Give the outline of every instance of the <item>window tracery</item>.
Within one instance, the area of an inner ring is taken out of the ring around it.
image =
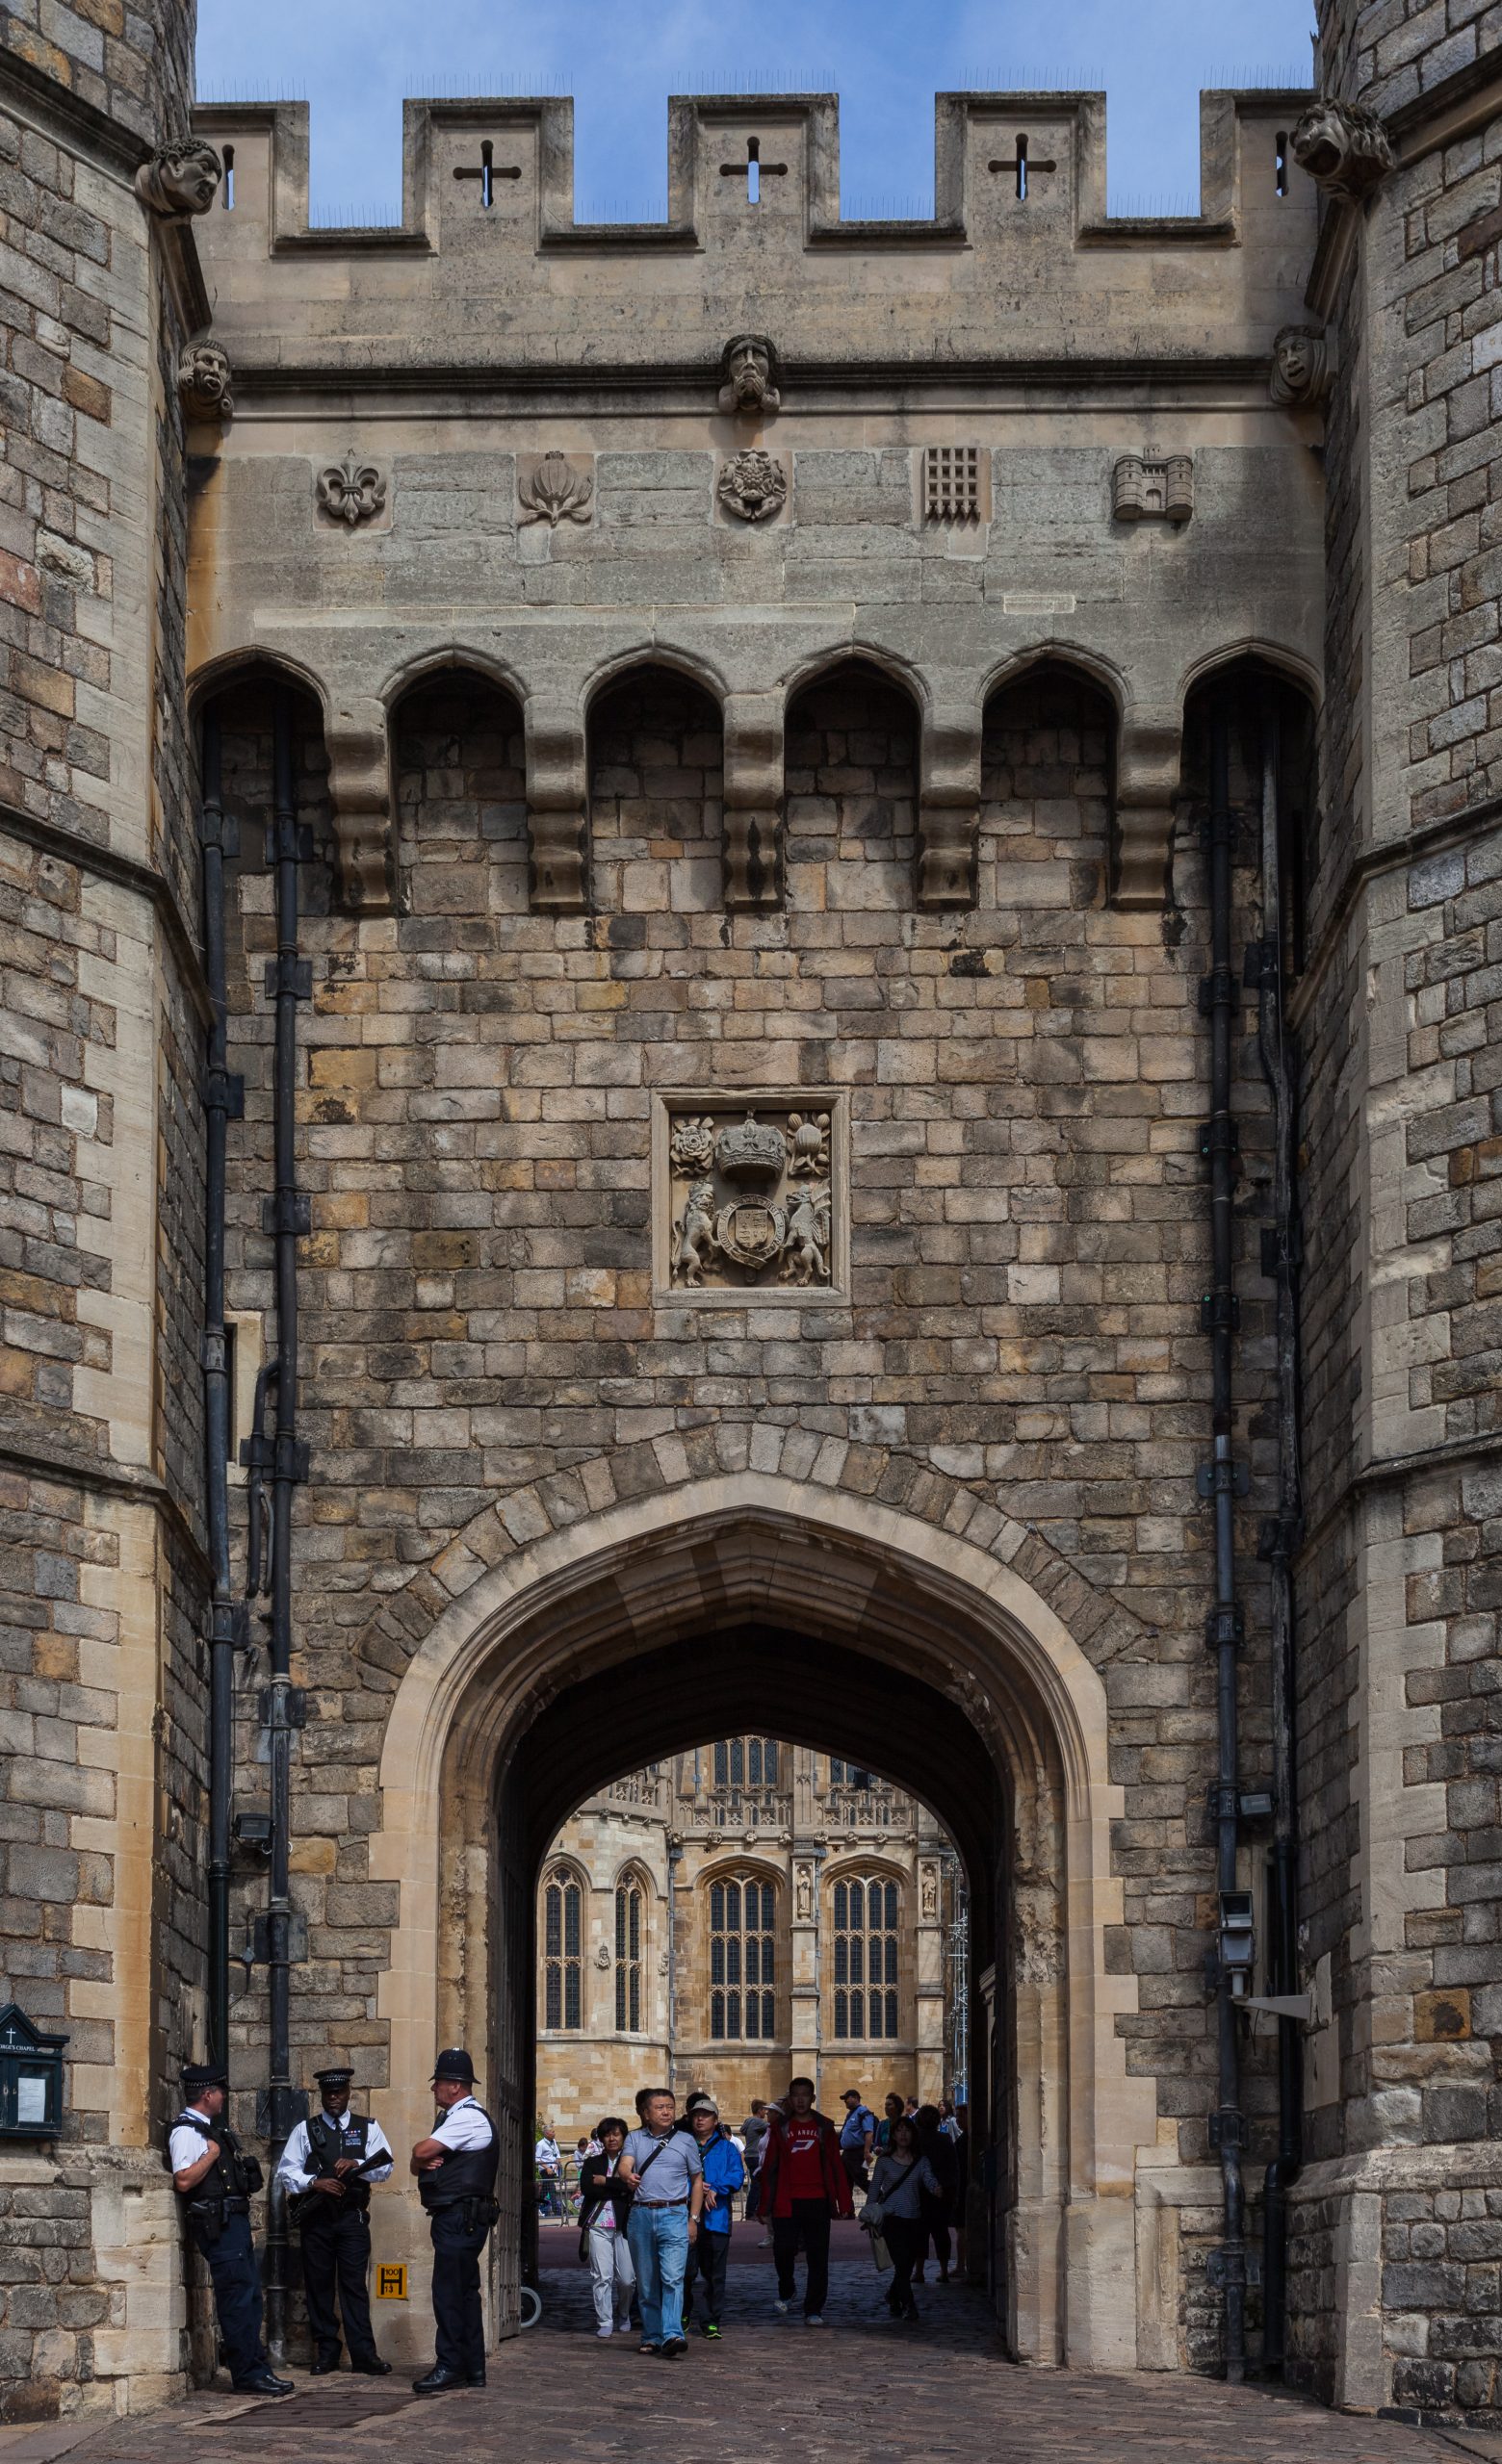
[[[712,2040],[767,2042],[775,2037],[776,1929],[776,1886],[770,1882],[747,1875],[713,1881],[710,1888],[710,2034]]]
[[[834,2038],[845,2041],[895,2040],[898,2035],[898,1934],[902,1894],[897,1881],[878,1876],[838,1879],[833,1886]]]

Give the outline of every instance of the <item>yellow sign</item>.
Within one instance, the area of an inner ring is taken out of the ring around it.
[[[407,2272],[405,2263],[378,2263],[376,2272],[376,2293],[378,2299],[405,2301],[407,2297]]]

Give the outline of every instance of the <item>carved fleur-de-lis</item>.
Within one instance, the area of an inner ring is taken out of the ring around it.
[[[385,503],[386,481],[376,466],[358,463],[352,448],[342,464],[325,468],[318,477],[318,502],[331,517],[352,528],[379,512]]]

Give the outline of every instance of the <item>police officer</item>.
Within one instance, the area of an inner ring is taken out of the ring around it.
[[[340,2354],[340,2324],[335,2310],[335,2289],[353,2371],[362,2374],[386,2375],[392,2366],[380,2357],[375,2344],[367,2284],[370,2250],[370,2187],[390,2177],[394,2162],[388,2142],[376,2119],[349,2114],[352,2069],[332,2066],[315,2071],[323,2109],[310,2119],[297,2124],[287,2142],[277,2169],[300,2233],[308,2323],[314,2347],[313,2375],[337,2371]]]
[[[236,2391],[277,2397],[294,2394],[293,2384],[272,2374],[261,2337],[262,2295],[249,2223],[249,2195],[262,2183],[260,2164],[245,2155],[223,2118],[227,2092],[227,2073],[214,2065],[187,2065],[180,2073],[184,2106],[169,2131],[168,2157],[174,2188],[183,2201],[193,2239],[209,2265],[220,2335]]]
[[[415,2143],[409,2164],[429,2220],[433,2249],[432,2295],[435,2322],[436,2363],[432,2371],[413,2382],[414,2392],[422,2397],[455,2387],[485,2385],[485,2363],[479,2259],[498,2212],[494,2196],[500,2147],[493,2120],[472,2094],[475,2073],[469,2054],[460,2047],[439,2052],[431,2084],[440,2112],[432,2132]]]

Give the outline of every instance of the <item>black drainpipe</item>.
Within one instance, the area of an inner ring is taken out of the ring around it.
[[[1261,834],[1263,938],[1249,954],[1248,978],[1259,990],[1258,1047],[1271,1102],[1273,1141],[1272,1222],[1263,1235],[1262,1268],[1275,1281],[1276,1404],[1279,1481],[1277,1512],[1262,1524],[1258,1553],[1270,1566],[1271,1721],[1274,1835],[1267,1866],[1268,1992],[1291,1998],[1297,1991],[1297,1879],[1298,1821],[1295,1666],[1296,1619],[1293,1563],[1303,1533],[1299,1395],[1299,1274],[1302,1247],[1295,1171],[1298,1067],[1297,1051],[1283,1025],[1282,911],[1279,836],[1281,743],[1279,704],[1270,686],[1263,697]],[[1279,2015],[1279,2150],[1265,2172],[1263,2215],[1264,2368],[1282,2373],[1286,2361],[1286,2195],[1302,2164],[1302,2051],[1297,2019]]]
[[[1199,1492],[1212,1502],[1214,1518],[1214,1603],[1205,1623],[1206,1646],[1216,1654],[1218,1770],[1208,1799],[1215,1835],[1220,1918],[1219,1956],[1214,1961],[1217,2002],[1218,2092],[1209,2137],[1221,2159],[1225,2240],[1212,2272],[1224,2292],[1226,2376],[1233,2384],[1244,2379],[1246,2262],[1237,2000],[1248,1989],[1250,1963],[1250,1914],[1236,1889],[1239,1807],[1237,1676],[1244,1619],[1235,1593],[1233,1502],[1247,1487],[1246,1468],[1232,1462],[1232,1347],[1240,1310],[1233,1283],[1233,1195],[1239,1137],[1231,1109],[1232,1038],[1238,1000],[1230,963],[1232,866],[1235,832],[1230,798],[1230,710],[1224,692],[1216,692],[1210,713],[1210,804],[1205,834],[1210,912],[1210,971],[1200,986],[1200,1007],[1211,1029],[1211,1112],[1200,1142],[1210,1169],[1211,1279],[1202,1303],[1202,1328],[1210,1339],[1212,1385],[1212,1459],[1199,1470]]]
[[[296,818],[291,693],[278,686],[274,700],[272,805],[265,859],[275,874],[276,957],[267,962],[266,984],[275,1000],[273,1088],[274,1196],[263,1207],[263,1228],[274,1236],[276,1325],[273,1436],[260,1439],[262,1466],[272,1473],[271,1560],[271,1682],[262,1703],[269,1742],[271,1842],[267,1940],[270,2037],[269,2092],[261,2134],[272,2143],[264,2267],[270,2348],[276,2359],[284,2356],[287,2339],[288,2237],[286,2197],[276,2182],[275,2164],[298,2117],[290,2074],[290,1943],[291,1751],[293,1729],[302,1724],[305,1698],[291,1683],[293,1505],[295,1489],[307,1476],[307,1449],[298,1441],[298,1238],[310,1230],[308,1200],[297,1189],[295,1142],[298,1056],[297,1007],[311,994],[311,964],[298,959],[298,866],[308,849]]]
[[[225,1312],[225,1184],[226,1122],[244,1114],[244,1081],[227,1070],[224,893],[224,859],[238,854],[238,827],[221,809],[221,723],[212,706],[202,718],[200,830],[204,958],[211,1012],[202,1091],[206,1124],[204,1321],[200,1353],[204,1383],[206,1515],[211,1574],[209,1628],[208,2055],[221,2065],[228,2057],[229,1888],[234,1654],[246,1643],[247,1611],[231,1597],[227,1466],[230,1441],[230,1400]]]

